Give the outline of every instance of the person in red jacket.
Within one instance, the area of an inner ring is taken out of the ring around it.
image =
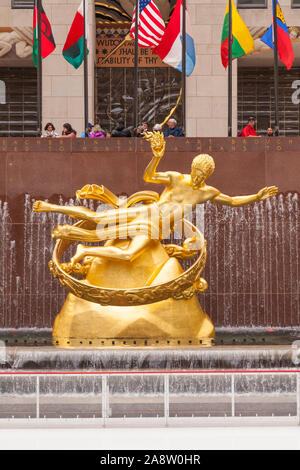
[[[248,123],[241,132],[240,135],[241,137],[258,136],[254,128],[255,122],[255,118],[251,116],[251,117],[248,118]]]

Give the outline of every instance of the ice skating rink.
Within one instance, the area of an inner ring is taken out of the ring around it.
[[[282,427],[266,427],[252,427],[218,427],[184,428],[116,428],[94,429],[85,428],[67,429],[0,429],[0,450],[57,450],[112,450],[116,449],[125,450],[211,450],[217,449],[222,450],[300,450],[300,426]]]

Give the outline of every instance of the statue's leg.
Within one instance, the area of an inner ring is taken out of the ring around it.
[[[60,239],[77,241],[94,242],[99,242],[100,240],[96,230],[89,230],[78,227],[74,225],[70,225],[66,224],[67,225],[58,225],[52,232],[52,237],[56,239]]]
[[[98,224],[105,225],[107,224],[112,225],[123,225],[123,226],[127,224],[135,219],[139,218],[145,214],[146,215],[148,210],[147,206],[137,206],[139,207],[134,207],[118,209],[114,209],[105,211],[96,212],[96,215],[93,220]]]
[[[151,239],[144,235],[137,235],[131,242],[128,248],[125,250],[113,246],[89,247],[79,244],[77,248],[76,253],[71,259],[71,264],[73,265],[82,260],[85,256],[99,257],[124,260],[128,261],[132,261],[138,257],[144,250],[151,241]]]
[[[149,221],[140,220],[134,221],[128,224],[107,226],[106,228],[99,228],[96,230],[89,230],[67,224],[62,226],[58,226],[53,230],[52,235],[53,238],[77,241],[93,242],[97,242],[112,239],[122,239],[134,237],[137,235],[144,234],[149,238],[158,239],[159,237],[159,227],[156,227]]]
[[[78,219],[91,221],[97,224],[106,224],[119,223],[123,224],[134,219],[142,213],[147,211],[147,206],[133,207],[129,208],[106,210],[108,211],[93,211],[82,206],[62,206],[41,201],[36,201],[33,206],[33,212],[54,212],[63,214]]]
[[[91,210],[81,206],[76,207],[74,206],[62,206],[42,201],[36,201],[33,205],[33,212],[52,212],[64,214],[77,219],[94,221],[94,219],[97,213]]]

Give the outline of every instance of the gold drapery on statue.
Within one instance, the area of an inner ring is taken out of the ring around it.
[[[34,202],[34,211],[39,212],[45,211],[62,213],[79,220],[76,224],[59,226],[51,233],[57,240],[52,259],[49,264],[51,272],[69,292],[66,300],[54,323],[53,332],[53,341],[55,345],[66,347],[86,347],[147,346],[158,347],[207,346],[212,344],[215,333],[213,323],[202,309],[196,294],[205,292],[208,284],[201,276],[206,260],[206,242],[198,229],[183,217],[197,206],[209,200],[214,203],[237,206],[265,199],[276,194],[277,187],[264,188],[254,195],[230,197],[205,183],[214,170],[214,160],[208,155],[200,155],[194,158],[190,176],[171,171],[158,173],[157,168],[165,153],[165,139],[161,132],[148,132],[144,137],[150,142],[153,156],[144,173],[144,181],[166,185],[161,195],[152,191],[141,191],[124,200],[119,198],[103,186],[87,185],[76,193],[78,199],[95,199],[112,206],[112,210],[94,211],[81,206],[59,206],[40,201]],[[75,254],[68,263],[61,263],[63,253],[76,241],[98,243],[97,247],[78,244]],[[185,240],[183,246],[163,243],[178,227],[182,229]],[[194,264],[184,271],[178,259],[194,258]]]

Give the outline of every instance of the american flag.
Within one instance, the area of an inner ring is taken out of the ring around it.
[[[165,24],[159,10],[153,0],[139,0],[139,7],[138,30],[138,45],[141,47],[153,47],[157,46],[160,42],[164,34],[165,30]],[[130,36],[135,40],[135,10],[134,8],[132,23],[130,31]]]

